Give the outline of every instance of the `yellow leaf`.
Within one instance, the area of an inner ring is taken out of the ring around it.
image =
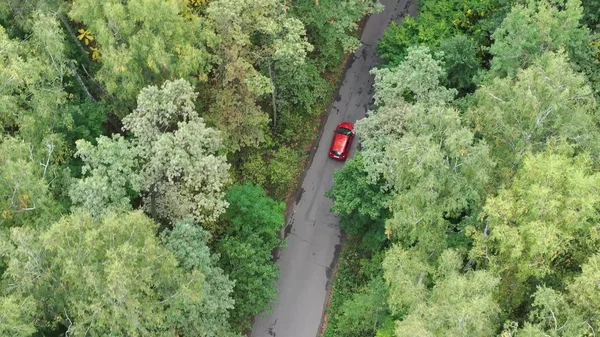
[[[384,235],[385,234],[389,240],[392,234],[392,230],[388,228],[389,229],[385,229]]]
[[[24,194],[19,196],[19,203],[21,208],[26,208],[28,207],[28,203],[29,199],[28,195]]]

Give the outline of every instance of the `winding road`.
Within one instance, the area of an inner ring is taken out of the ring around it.
[[[251,337],[314,337],[318,336],[326,300],[332,281],[332,275],[341,247],[341,235],[338,216],[330,212],[332,201],[323,195],[332,185],[334,171],[342,167],[343,163],[328,159],[328,152],[334,129],[342,121],[354,122],[364,117],[372,102],[374,77],[368,72],[379,62],[376,52],[376,44],[391,20],[400,21],[407,15],[416,15],[417,0],[380,0],[386,10],[369,17],[361,36],[362,46],[353,56],[352,64],[347,68],[336,100],[331,108],[314,156],[306,174],[292,213],[285,228],[287,246],[279,252],[280,278],[278,282],[278,300],[272,304],[273,312],[256,317]],[[350,154],[352,156],[356,148],[356,139]]]

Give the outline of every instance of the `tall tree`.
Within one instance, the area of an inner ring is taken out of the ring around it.
[[[0,334],[7,336],[24,337],[28,337],[33,336],[36,331],[36,329],[33,323],[36,311],[37,311],[36,302],[30,297],[26,297],[12,295],[0,297]]]
[[[13,226],[24,226],[39,227],[52,221],[60,214],[61,208],[52,197],[47,178],[54,174],[53,163],[52,143],[48,143],[46,157],[39,161],[37,153],[31,145],[17,138],[0,136],[0,231]]]
[[[586,260],[581,266],[582,272],[574,278],[573,282],[568,285],[568,296],[576,309],[591,330],[596,331],[600,330],[600,318],[597,316],[600,311],[600,285],[598,281],[600,278],[600,253],[595,253]],[[593,234],[598,236],[597,232]]]
[[[174,222],[189,217],[215,231],[214,223],[228,205],[224,200],[224,189],[229,181],[229,167],[224,156],[220,154],[221,142],[219,132],[206,126],[195,110],[193,100],[197,96],[190,84],[185,79],[171,82],[167,82],[160,88],[153,86],[145,88],[138,97],[138,106],[135,111],[123,119],[124,129],[132,132],[133,138],[127,141],[120,137],[98,139],[98,145],[94,147],[86,141],[78,142],[78,154],[85,162],[84,170],[88,176],[79,181],[71,193],[74,203],[84,205],[95,214],[104,213],[109,206],[126,204],[127,189],[144,196],[144,207],[152,217]]]
[[[236,304],[231,316],[233,324],[242,329],[246,329],[251,318],[267,309],[269,303],[277,294],[276,282],[278,275],[278,266],[272,262],[272,250],[279,246],[279,229],[284,225],[284,204],[267,197],[265,192],[261,187],[249,183],[242,185],[233,185],[227,193],[227,200],[230,205],[224,217],[227,226],[227,233],[219,243],[219,252],[221,256],[221,266],[236,283],[232,294]]]
[[[8,258],[8,267],[4,275],[3,296],[31,296],[37,305],[34,323],[38,329],[65,329],[67,334],[79,336],[92,335],[130,336],[174,336],[191,313],[202,310],[204,275],[197,269],[187,272],[178,267],[176,258],[171,252],[160,245],[156,234],[158,226],[139,211],[126,214],[113,213],[100,221],[96,221],[85,212],[77,211],[53,224],[46,230],[38,232],[30,228],[14,228],[11,232],[11,246],[1,252]]]
[[[500,302],[508,315],[519,315],[515,312],[524,303],[529,303],[529,294],[533,294],[535,285],[544,282],[558,288],[565,286],[569,276],[573,276],[590,255],[597,251],[600,240],[598,220],[600,175],[593,171],[593,162],[588,154],[573,156],[573,148],[562,141],[558,142],[552,141],[546,151],[538,154],[527,153],[511,185],[500,190],[499,194],[487,201],[479,230],[470,232],[475,241],[470,254],[483,266],[501,276]]]
[[[595,60],[598,49],[591,42],[595,39],[588,28],[582,25],[583,11],[580,0],[572,0],[558,1],[561,5],[557,6],[555,1],[543,0],[541,1],[532,1],[526,6],[516,4],[492,36],[495,42],[489,50],[493,56],[490,75],[494,77],[513,76],[522,68],[526,68],[531,65],[537,57],[549,51],[558,52],[560,48],[566,50],[576,71],[585,72],[591,79],[598,80],[599,74]]]
[[[0,5],[0,18],[15,25],[12,27],[5,27],[10,29],[14,27],[17,31],[20,30],[30,31],[34,22],[33,18],[36,12],[40,13],[55,14],[60,10],[64,10],[67,6],[67,4],[59,0],[30,0],[26,1],[14,0],[4,0]]]
[[[376,110],[368,113],[366,117],[356,123],[357,134],[360,138],[366,171],[372,184],[383,178],[384,172],[388,170],[390,165],[387,153],[391,144],[401,139],[406,130],[405,110],[410,108],[409,104],[418,103],[426,105],[442,105],[452,101],[456,91],[442,86],[441,82],[445,75],[442,62],[433,58],[428,48],[424,47],[410,47],[407,58],[396,67],[390,68],[375,69],[371,71],[375,75],[374,94],[375,103],[379,106]]]
[[[112,210],[131,210],[131,195],[141,192],[143,180],[139,172],[138,151],[125,139],[118,134],[110,138],[103,136],[97,138],[95,147],[91,142],[84,140],[77,141],[77,151],[76,156],[80,157],[83,162],[82,171],[83,178],[77,181],[71,188],[69,195],[75,205],[83,205],[92,216],[97,217]]]
[[[303,64],[307,52],[312,50],[312,46],[306,41],[304,27],[301,21],[288,15],[285,4],[278,0],[212,0],[209,5],[207,13],[213,31],[219,42],[215,49],[219,64],[216,73],[216,87],[213,92],[215,99],[211,109],[211,118],[223,131],[227,146],[232,152],[247,146],[256,146],[265,140],[264,132],[269,116],[258,106],[258,100],[265,95],[273,93],[273,79],[260,70],[270,68],[274,62],[291,66]]]
[[[375,103],[379,106],[388,106],[392,107],[400,104],[404,102],[413,103],[417,102],[425,104],[442,104],[452,101],[457,92],[453,89],[448,89],[441,85],[441,81],[445,78],[446,74],[441,61],[434,59],[427,47],[416,46],[408,48],[406,59],[397,66],[390,68],[375,69],[371,71],[375,76],[374,93]]]
[[[475,86],[474,79],[479,69],[481,62],[478,46],[476,42],[463,35],[457,35],[441,41],[439,49],[442,52],[443,66],[447,75],[444,84],[450,88],[455,88],[462,96],[475,90]]]
[[[0,27],[0,66],[3,70],[0,74],[0,82],[4,84],[0,89],[0,123],[3,133],[17,134],[36,147],[44,140],[54,142],[58,151],[61,137],[56,134],[58,129],[72,127],[72,118],[64,106],[68,96],[63,89],[64,82],[68,72],[64,36],[56,19],[50,15],[37,14],[33,17],[31,30],[26,41],[9,39],[3,27]]]
[[[183,336],[198,336],[202,337],[223,336],[233,336],[228,322],[229,312],[234,309],[234,301],[231,297],[235,282],[231,280],[217,265],[219,256],[211,254],[207,245],[211,236],[207,231],[189,221],[182,221],[177,223],[172,231],[163,232],[161,236],[164,244],[174,255],[182,268],[187,272],[200,271],[204,276],[204,282],[202,290],[202,304],[189,310],[178,326],[178,332]]]
[[[187,11],[184,1],[140,0],[121,1],[117,0],[102,1],[82,0],[74,0],[69,14],[70,18],[83,24],[91,31],[99,45],[101,54],[101,67],[96,75],[97,79],[105,85],[108,92],[124,104],[124,108],[116,112],[123,116],[134,106],[136,97],[141,89],[149,85],[158,85],[167,80],[183,78],[194,83],[200,78],[205,78],[210,69],[211,57],[207,49],[214,41],[212,35],[205,30],[206,23],[194,15],[184,15]]]
[[[334,186],[325,194],[334,201],[332,211],[340,214],[340,225],[345,233],[363,238],[363,242],[370,248],[379,249],[385,240],[385,221],[389,218],[390,214],[388,206],[392,198],[390,188],[386,189],[383,179],[374,182],[369,179],[369,173],[364,162],[363,154],[359,150],[354,157],[347,161],[344,167],[334,173]]]
[[[600,155],[600,139],[596,125],[598,121],[597,104],[592,91],[584,76],[573,71],[564,54],[546,53],[529,68],[518,72],[517,76],[510,78],[498,78],[490,83],[479,88],[473,96],[470,108],[466,115],[474,125],[474,129],[486,139],[500,168],[497,173],[502,181],[506,181],[513,173],[527,149],[538,152],[544,149],[547,138],[554,136],[562,136],[589,152],[597,159]]]
[[[390,305],[393,311],[404,314],[396,327],[396,336],[428,336],[433,337],[440,336],[495,336],[499,308],[494,299],[493,295],[499,279],[484,271],[470,271],[461,274],[463,258],[456,250],[446,250],[440,257],[437,268],[432,268],[425,259],[396,246],[387,252],[384,264],[384,276],[390,287]]]
[[[428,108],[420,105],[408,106],[402,111],[406,122],[406,131],[402,138],[387,148],[389,165],[383,176],[392,184],[394,197],[390,207],[394,215],[387,223],[388,233],[407,244],[416,244],[430,253],[439,254],[445,247],[444,243],[452,245],[456,244],[455,240],[463,240],[465,221],[471,216],[475,216],[484,202],[491,171],[494,165],[490,157],[487,145],[474,139],[473,133],[466,127],[462,126],[459,112],[452,108],[436,106]]]
[[[307,37],[311,44],[318,48],[318,52],[313,55],[320,72],[327,70],[332,72],[341,62],[345,53],[353,52],[360,47],[361,43],[356,33],[359,21],[366,15],[377,13],[383,10],[383,6],[378,1],[366,0],[346,0],[342,2],[333,0],[299,0],[288,3],[290,13],[305,24],[307,32]]]

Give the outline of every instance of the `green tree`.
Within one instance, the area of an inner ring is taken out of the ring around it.
[[[374,87],[375,91],[374,98],[379,107],[374,111],[367,113],[367,117],[356,122],[356,131],[360,139],[364,163],[371,183],[375,183],[382,179],[384,174],[390,167],[388,152],[391,145],[399,141],[406,131],[405,110],[410,109],[410,103],[419,103],[429,105],[442,105],[452,101],[456,91],[442,86],[441,82],[445,75],[442,62],[433,58],[426,47],[413,47],[409,49],[407,58],[397,66],[392,68],[374,69],[375,79]]]
[[[355,337],[374,336],[378,329],[385,324],[389,314],[386,301],[387,293],[387,289],[386,285],[381,277],[377,277],[372,280],[362,289],[352,295],[352,297],[346,300],[341,307],[341,317],[339,317],[337,336],[344,337]]]
[[[188,11],[183,1],[142,0],[121,1],[117,0],[102,1],[74,0],[68,16],[74,20],[83,23],[92,33],[99,45],[101,54],[101,67],[95,77],[106,86],[108,93],[124,104],[116,113],[122,116],[128,113],[141,89],[149,85],[158,85],[167,80],[183,78],[194,83],[199,78],[205,77],[210,69],[211,57],[207,48],[214,44],[214,38],[206,29],[206,23],[195,15],[182,15]]]
[[[55,133],[61,128],[69,128],[72,124],[72,118],[64,106],[67,96],[63,88],[64,82],[68,72],[64,36],[56,19],[50,15],[36,14],[33,18],[31,31],[25,41],[9,38],[4,28],[0,26],[0,83],[4,83],[0,89],[0,127],[4,133],[8,133],[14,135],[18,133],[23,139],[37,146],[44,141],[52,141],[57,151],[62,148],[60,136]]]
[[[564,54],[546,53],[529,68],[518,72],[514,78],[497,78],[492,82],[479,88],[472,97],[469,110],[466,115],[474,126],[475,132],[481,135],[489,144],[493,155],[500,167],[497,173],[501,181],[506,181],[513,173],[527,149],[538,152],[544,149],[548,138],[554,136],[561,136],[590,152],[595,159],[600,155],[600,144],[596,125],[598,121],[597,104],[592,91],[584,76],[573,71]]]
[[[403,18],[402,24],[392,23],[387,29],[383,37],[378,44],[379,55],[387,62],[393,65],[400,63],[407,54],[407,48],[416,45],[426,46],[432,49],[437,49],[442,41],[458,35],[465,35],[476,41],[477,46],[490,46],[490,36],[501,23],[514,1],[504,0],[455,0],[449,1],[423,0],[419,3],[419,16]]]
[[[470,129],[462,125],[459,113],[454,108],[436,106],[428,108],[420,105],[403,108],[406,131],[402,138],[388,147],[389,166],[383,176],[393,185],[394,198],[390,206],[394,216],[386,224],[388,232],[405,244],[416,244],[430,253],[439,253],[445,248],[445,244],[456,245],[465,239],[463,228],[472,216],[476,216],[485,199],[491,172],[494,164],[490,157],[487,145],[474,139],[474,134]]]
[[[24,337],[28,337],[34,335],[36,329],[33,323],[36,311],[36,302],[30,297],[26,297],[10,295],[11,296],[0,297],[0,334],[7,336]]]
[[[138,100],[138,105],[134,112],[123,119],[124,129],[132,132],[135,137],[132,142],[139,152],[142,160],[142,175],[144,179],[143,190],[150,192],[146,199],[145,207],[151,213],[172,221],[191,215],[197,223],[214,222],[228,205],[223,199],[225,186],[229,183],[229,165],[221,153],[222,143],[219,132],[206,126],[203,119],[195,112],[193,99],[197,96],[190,84],[183,79],[163,84],[160,88],[151,86],[141,91]]]
[[[317,4],[312,0],[298,0],[290,4],[290,13],[304,23],[307,31],[307,37],[311,44],[318,48],[318,52],[314,57],[320,72],[327,70],[336,71],[335,67],[339,66],[345,53],[353,52],[360,47],[360,41],[356,35],[359,20],[366,15],[382,11],[383,7],[379,2],[367,0],[345,0],[341,2],[333,0],[319,0]]]
[[[583,154],[574,157],[572,147],[562,142],[552,141],[545,152],[537,154],[527,153],[511,185],[500,190],[497,196],[488,198],[482,216],[483,222],[478,230],[469,231],[474,239],[474,246],[470,253],[480,264],[503,278],[500,287],[500,302],[508,315],[519,315],[517,311],[522,304],[528,302],[536,284],[543,282],[559,289],[565,285],[569,276],[573,276],[590,255],[596,252],[600,239],[598,221],[599,189],[599,175],[593,171],[593,164],[589,155]]]
[[[500,309],[492,296],[500,279],[485,271],[468,271],[462,274],[463,257],[455,250],[446,250],[440,257],[436,268],[432,268],[425,259],[396,246],[389,251],[384,262],[384,276],[390,287],[390,305],[394,312],[407,312],[397,323],[396,336],[494,336],[497,328],[497,319]]]
[[[312,46],[305,40],[305,30],[301,21],[288,15],[283,2],[276,0],[212,0],[206,10],[214,34],[218,40],[218,44],[215,48],[215,53],[219,63],[216,73],[216,87],[212,94],[215,98],[210,111],[210,118],[223,132],[227,147],[233,152],[248,146],[256,146],[265,140],[264,130],[268,121],[268,116],[257,103],[260,98],[274,90],[272,79],[261,72],[261,68],[270,67],[272,63],[280,63],[292,66],[303,64],[307,53],[312,50]]]
[[[29,1],[7,0],[0,3],[0,19],[15,25],[17,27],[6,27],[9,28],[15,28],[19,30],[30,30],[33,23],[32,18],[36,12],[45,13],[56,13],[65,4],[57,0],[33,0]]]
[[[272,250],[279,246],[278,232],[284,223],[284,204],[267,197],[263,189],[250,183],[242,185],[233,185],[227,193],[227,200],[230,205],[224,216],[224,221],[228,224],[226,236],[220,240],[218,250],[221,255],[221,266],[235,282],[233,297],[235,301],[235,308],[231,313],[232,322],[241,329],[248,328],[249,319],[267,309],[269,302],[274,299],[277,293],[276,283],[278,275],[278,266],[272,262]]]
[[[457,35],[441,41],[439,48],[442,54],[443,66],[447,75],[444,83],[447,87],[456,89],[460,95],[464,95],[473,91],[475,87],[473,80],[479,69],[481,62],[480,56],[478,50],[478,46],[476,42],[463,35]]]
[[[593,0],[582,0],[582,5],[584,9],[584,21],[591,29],[596,31],[596,32],[600,31],[600,3]]]
[[[528,321],[524,324],[524,328],[518,332],[518,336],[535,336],[543,335],[555,337],[562,336],[566,337],[585,336],[594,331],[594,329],[591,325],[587,325],[583,318],[579,315],[569,303],[563,294],[545,286],[540,286],[533,295],[534,299]]]
[[[600,312],[600,285],[597,280],[600,279],[600,254],[596,253],[589,257],[581,267],[582,273],[575,277],[572,283],[568,284],[568,296],[571,302],[583,319],[597,332],[600,328],[600,319],[597,314]],[[595,235],[598,235],[596,231]]]
[[[17,138],[0,136],[0,229],[15,226],[27,226],[38,227],[50,222],[60,214],[61,208],[52,197],[46,178],[52,175],[55,170],[52,166],[53,157],[52,150],[52,143],[48,143],[46,148],[47,152],[45,158],[38,156],[39,151],[27,143]]]
[[[235,283],[229,279],[222,269],[217,266],[219,255],[212,255],[207,245],[210,238],[210,233],[200,227],[188,221],[181,221],[175,225],[172,231],[162,232],[161,237],[164,245],[172,252],[182,268],[187,272],[200,271],[204,277],[204,282],[202,290],[202,304],[185,313],[185,319],[181,320],[177,330],[182,336],[200,336],[204,337],[219,336],[234,336],[228,323],[229,311],[234,309],[234,301],[231,296]]]
[[[118,134],[110,138],[103,136],[97,138],[95,146],[87,140],[77,140],[77,156],[83,161],[82,172],[84,178],[77,181],[72,187],[69,194],[73,204],[83,206],[93,217],[98,217],[112,210],[131,210],[131,193],[141,192],[142,178],[139,173],[138,150],[125,139]]]
[[[4,275],[3,295],[31,296],[38,305],[34,323],[38,329],[64,329],[73,336],[98,335],[125,336],[175,336],[183,322],[188,322],[188,314],[202,309],[204,276],[197,268],[188,273],[179,268],[175,256],[160,244],[156,234],[158,226],[139,211],[126,214],[113,213],[97,222],[85,212],[78,211],[58,221],[39,233],[31,228],[12,228],[11,233],[11,247],[2,251],[8,259],[8,267]]]
[[[597,76],[595,57],[597,52],[596,46],[592,45],[593,37],[589,29],[581,24],[583,10],[580,0],[557,1],[564,4],[556,7],[555,1],[541,0],[543,1],[530,1],[528,7],[516,4],[492,36],[495,42],[489,50],[493,56],[490,77],[514,76],[522,68],[526,68],[533,64],[535,59],[546,52],[551,51],[556,52],[561,49],[565,49],[576,71],[582,71],[592,76]]]
[[[365,166],[363,154],[359,150],[354,157],[347,161],[343,168],[334,172],[334,185],[326,195],[334,201],[332,211],[340,214],[340,227],[348,234],[362,237],[364,243],[369,244],[365,247],[380,248],[385,239],[384,230],[385,221],[390,215],[388,207],[392,197],[389,190],[385,188],[382,179],[376,182],[369,181],[369,172]]]
[[[570,282],[565,291],[560,292],[546,286],[539,286],[533,295],[534,299],[528,319],[520,330],[516,330],[519,325],[515,322],[505,323],[505,336],[531,337],[543,335],[554,337],[575,337],[593,335],[600,327],[600,321],[597,315],[600,305],[599,287],[597,281],[600,276],[600,255],[594,254],[581,267],[583,271]]]
[[[408,48],[406,59],[396,66],[392,68],[375,69],[370,72],[375,75],[374,93],[375,103],[379,106],[396,106],[404,102],[412,103],[419,102],[425,104],[437,104],[446,103],[452,101],[457,92],[453,89],[447,89],[441,85],[441,81],[446,75],[442,62],[434,59],[430,52],[429,48],[425,47],[416,46]]]
[[[98,139],[98,145],[94,147],[87,141],[78,141],[78,155],[85,161],[84,173],[90,173],[76,184],[71,193],[74,203],[83,205],[95,215],[100,214],[114,206],[126,206],[128,192],[141,193],[144,199],[144,207],[153,218],[175,222],[190,216],[197,222],[214,232],[214,223],[228,205],[223,199],[225,186],[229,183],[229,167],[224,156],[220,154],[221,141],[219,132],[206,126],[195,110],[193,100],[196,96],[190,84],[184,80],[167,82],[160,88],[152,86],[143,89],[138,98],[138,106],[135,111],[123,119],[123,128],[134,135],[130,141],[117,136],[111,139],[105,137]]]

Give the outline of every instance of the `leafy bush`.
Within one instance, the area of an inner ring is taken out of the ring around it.
[[[272,262],[271,251],[279,245],[278,231],[284,224],[284,218],[283,213],[285,205],[268,197],[263,189],[250,183],[242,185],[233,185],[227,193],[227,200],[230,205],[223,217],[226,224],[226,234],[218,244],[218,251],[221,255],[221,266],[235,282],[233,293],[235,308],[231,313],[231,321],[237,327],[243,330],[249,328],[249,319],[267,309],[268,304],[277,294],[276,283],[278,275],[278,266]]]

